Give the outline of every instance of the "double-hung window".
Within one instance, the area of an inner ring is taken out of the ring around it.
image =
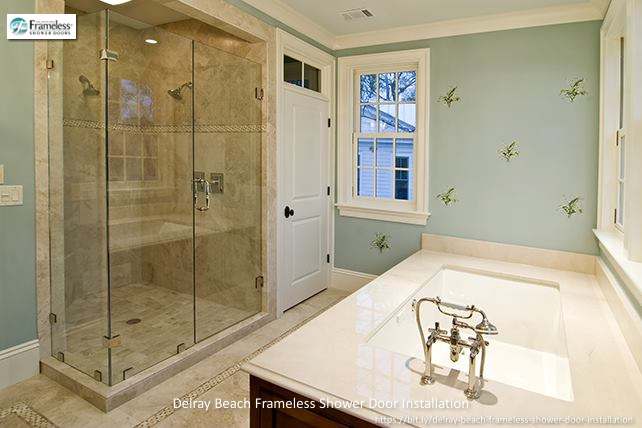
[[[624,37],[619,37],[619,57],[618,102],[618,128],[616,132],[617,164],[617,192],[616,190],[617,200],[614,217],[614,221],[615,227],[621,231],[624,231],[624,211],[626,159],[626,143],[624,131],[624,116],[625,118],[624,103],[625,86],[624,77],[625,55],[624,45],[625,41]]]
[[[428,111],[428,49],[339,58],[339,78],[338,181],[339,195],[337,203],[341,215],[418,224],[425,224],[427,218],[426,177],[428,145],[427,138]]]

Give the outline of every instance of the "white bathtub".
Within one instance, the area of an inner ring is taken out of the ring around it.
[[[444,301],[465,305],[472,304],[485,311],[490,322],[499,329],[498,336],[485,336],[490,344],[487,350],[485,378],[565,401],[573,401],[573,395],[559,288],[553,283],[466,269],[453,266],[445,266],[421,287],[389,318],[370,334],[368,343],[391,351],[417,358],[423,361],[424,357],[411,303],[413,299],[438,296]],[[455,369],[468,373],[468,355],[462,355],[457,363],[450,362],[448,344],[437,342],[432,351],[433,363],[438,366]],[[452,319],[440,313],[433,304],[424,303],[421,308],[423,326],[425,331],[439,320],[441,329],[450,329]],[[462,337],[467,338],[473,334],[469,330],[460,330]],[[469,324],[477,324],[480,319],[477,314]],[[477,366],[479,371],[480,357]]]

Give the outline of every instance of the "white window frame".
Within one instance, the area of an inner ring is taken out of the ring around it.
[[[340,215],[361,218],[425,225],[429,216],[427,190],[429,143],[428,139],[429,133],[429,49],[419,49],[384,53],[343,57],[338,60],[337,147],[337,186],[338,192],[337,205]],[[356,130],[359,122],[359,104],[357,98],[358,88],[356,84],[357,75],[408,70],[417,70],[416,89],[416,132],[412,134],[398,134],[409,136],[415,139],[415,162],[413,182],[414,198],[409,201],[391,199],[356,197]]]

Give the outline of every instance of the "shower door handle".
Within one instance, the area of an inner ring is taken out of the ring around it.
[[[203,178],[193,179],[193,191],[194,205],[197,210],[201,212],[206,211],[210,209],[210,203],[211,183]],[[198,195],[202,186],[205,196],[205,205],[198,207]]]

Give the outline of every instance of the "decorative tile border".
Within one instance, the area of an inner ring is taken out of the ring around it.
[[[109,130],[116,131],[121,131],[146,134],[185,133],[192,133],[192,125],[155,125],[145,126],[121,124],[114,124],[109,126]],[[195,125],[193,130],[197,133],[261,133],[266,131],[266,126],[258,124],[241,124],[237,125]],[[88,129],[105,129],[105,123],[98,121],[74,119],[63,119],[63,126]]]
[[[257,356],[300,328],[311,320],[315,318],[335,305],[345,298],[344,295],[333,302],[333,303],[298,323],[268,343],[259,348],[236,363],[226,369],[188,393],[180,397],[180,401],[189,400],[195,400],[238,372],[244,364]],[[155,413],[151,416],[133,427],[134,428],[150,428],[156,425],[176,412],[179,409],[174,409],[173,405],[168,405]]]
[[[19,417],[32,427],[39,428],[56,428],[58,427],[42,415],[24,403],[18,403],[8,408],[0,409],[0,420],[7,417],[12,414],[14,414]]]

